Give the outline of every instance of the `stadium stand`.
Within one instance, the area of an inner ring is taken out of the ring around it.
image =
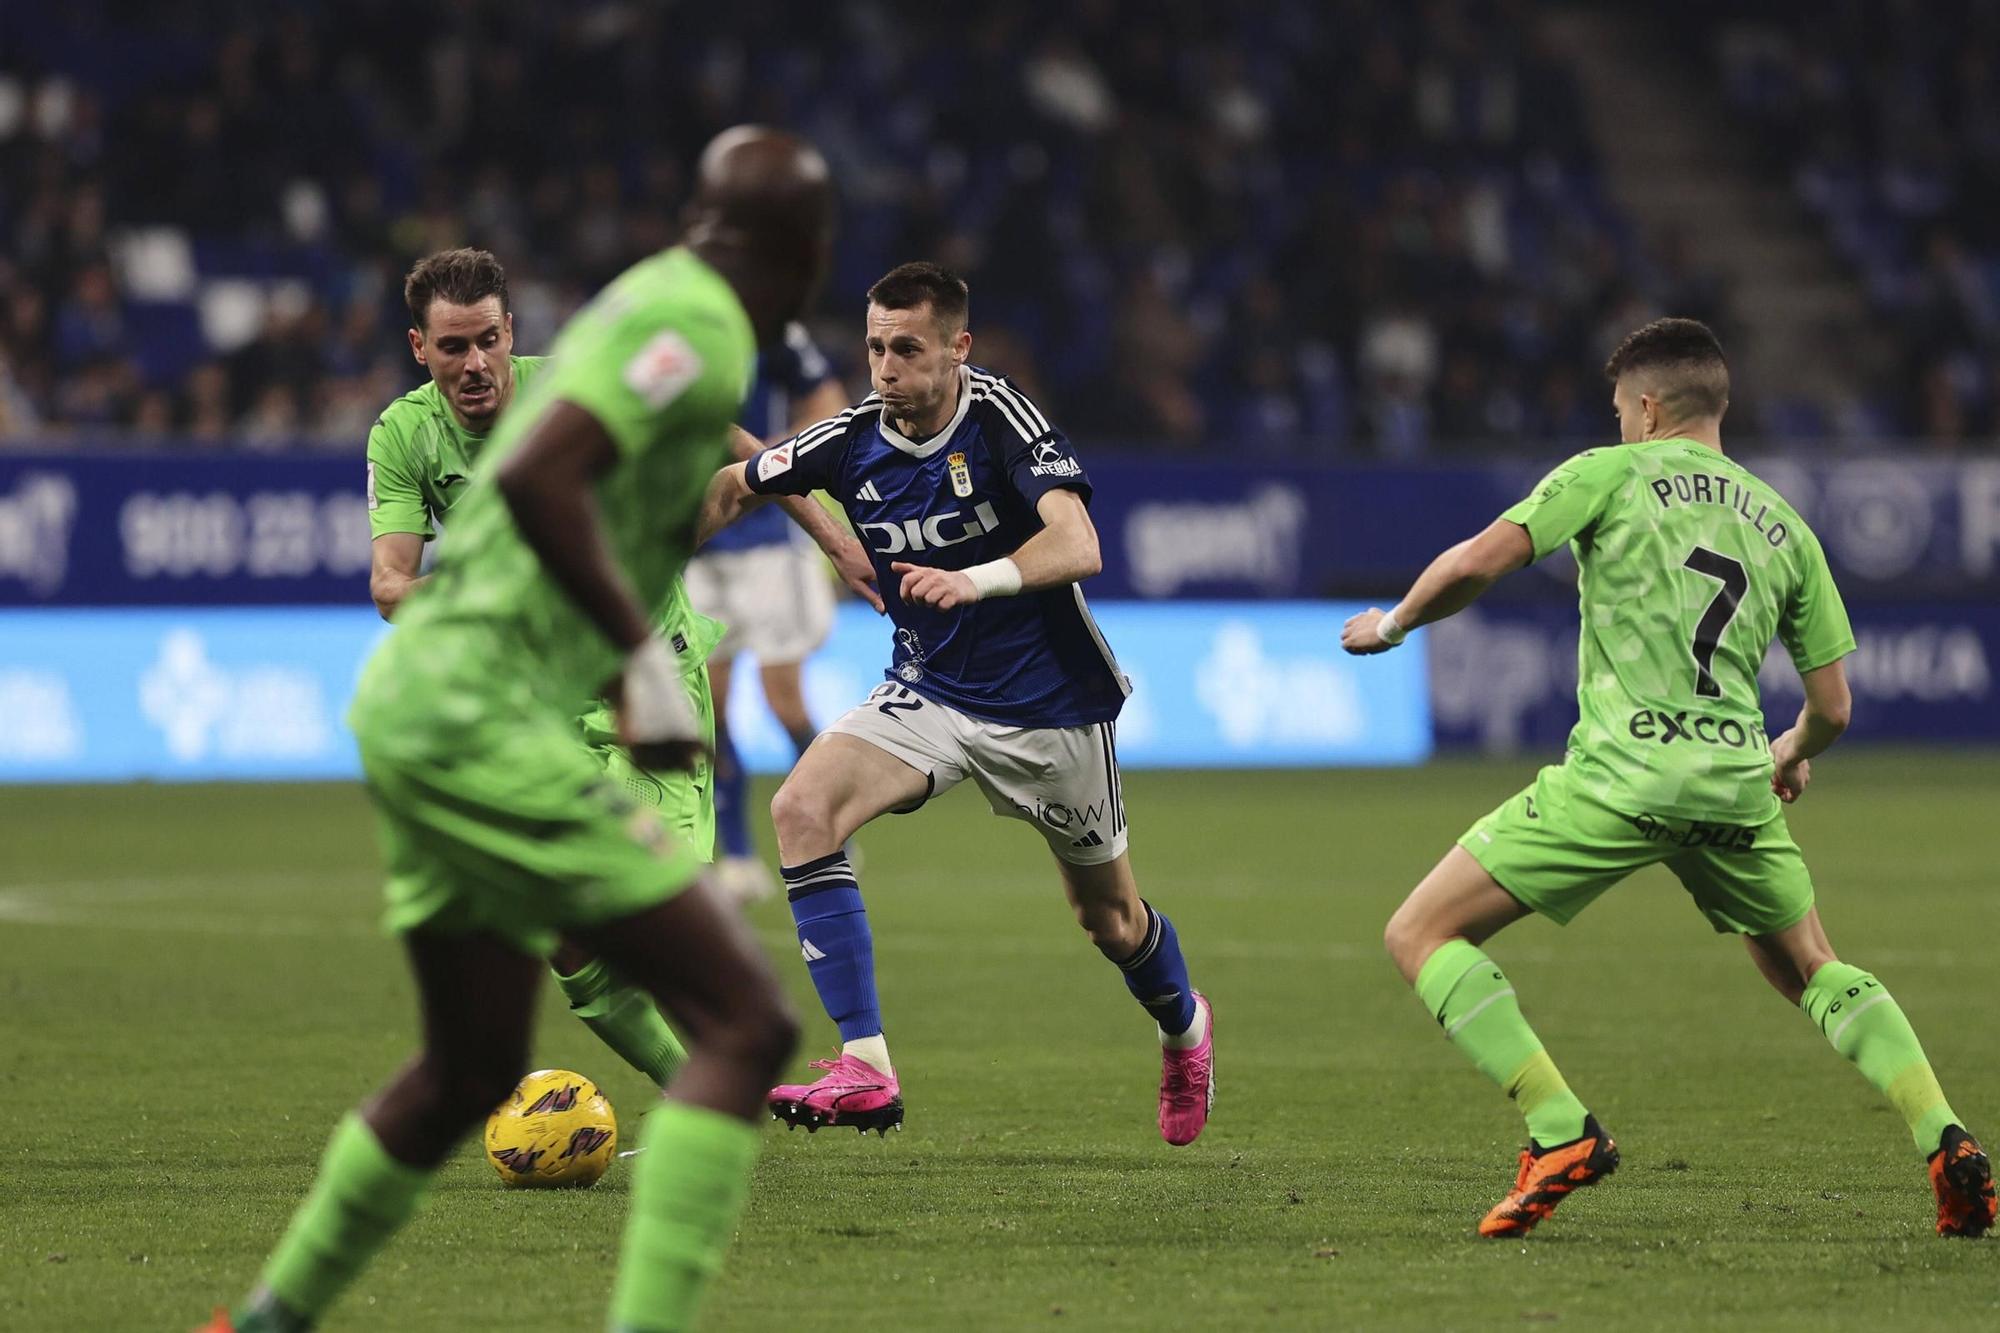
[[[357,447],[379,405],[415,379],[400,342],[399,274],[415,255],[454,243],[487,245],[511,267],[522,350],[538,350],[563,315],[625,263],[670,240],[691,154],[719,126],[745,118],[793,124],[819,139],[847,183],[838,264],[819,311],[821,330],[854,368],[857,293],[895,261],[928,254],[972,279],[981,358],[1011,371],[1080,437],[1271,457],[1418,456],[1450,442],[1596,440],[1608,419],[1593,369],[1616,334],[1665,308],[1729,324],[1728,302],[1686,238],[1647,249],[1604,195],[1573,76],[1522,2],[1375,5],[1356,0],[1280,0],[1256,7],[1160,6],[1129,0],[1036,0],[977,13],[744,0],[726,7],[393,0],[226,6],[163,1],[81,0],[0,11],[0,440],[126,437],[203,448]]]

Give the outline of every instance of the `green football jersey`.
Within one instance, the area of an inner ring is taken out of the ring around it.
[[[748,317],[728,283],[690,252],[673,248],[638,263],[610,284],[560,331],[546,367],[517,395],[483,454],[479,474],[452,508],[453,531],[430,586],[409,600],[383,653],[464,652],[466,678],[527,684],[540,698],[577,712],[622,666],[621,654],[553,580],[518,530],[490,474],[549,406],[561,400],[585,409],[611,437],[621,457],[595,487],[606,538],[644,606],[665,610],[692,548],[699,508],[711,477],[729,458],[729,434],[751,377],[756,344]]]
[[[1568,542],[1579,564],[1578,722],[1568,741],[1568,760],[1613,806],[1626,812],[1747,825],[1765,822],[1777,808],[1757,676],[1771,642],[1779,637],[1801,673],[1832,663],[1855,649],[1851,627],[1819,542],[1798,514],[1769,485],[1720,452],[1684,438],[1586,450],[1562,463],[1501,517],[1525,526],[1538,560]]]
[[[434,382],[428,382],[388,404],[367,437],[366,493],[372,539],[391,533],[415,533],[428,541],[436,536],[438,521],[465,490],[487,437],[463,428]],[[547,361],[547,357],[513,356],[511,360],[516,400]]]

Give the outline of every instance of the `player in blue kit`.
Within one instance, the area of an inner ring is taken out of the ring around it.
[[[795,539],[793,524],[777,508],[766,508],[717,533],[688,566],[684,578],[695,609],[729,627],[708,662],[716,722],[715,801],[718,842],[717,883],[737,901],[761,900],[775,890],[775,878],[754,853],[746,804],[747,778],[728,728],[728,707],[735,660],[746,654],[756,659],[764,699],[799,754],[817,734],[802,694],[802,663],[823,644],[831,627],[834,600],[823,561],[815,550]],[[782,341],[760,350],[756,377],[745,402],[740,426],[766,444],[840,411],[848,402],[842,385],[803,325],[790,323]]]
[[[826,490],[842,504],[873,560],[896,632],[888,681],[827,729],[804,754],[772,803],[788,895],[811,978],[844,1043],[817,1083],[773,1088],[769,1108],[791,1124],[885,1129],[902,1121],[904,1106],[884,1035],[866,912],[844,844],[862,826],[885,812],[908,812],[970,777],[997,814],[1033,823],[1052,847],[1079,923],[1157,1023],[1163,1054],[1158,1126],[1169,1144],[1190,1144],[1204,1127],[1213,1100],[1212,1015],[1206,998],[1192,988],[1173,924],[1140,896],[1129,860],[1113,728],[1129,688],[1076,583],[1101,568],[1097,537],[1087,511],[1092,486],[1068,441],[1011,382],[968,365],[967,285],[933,263],[897,267],[868,291],[867,346],[874,393],[856,406],[718,473],[704,509],[702,531],[714,530],[763,497]]]

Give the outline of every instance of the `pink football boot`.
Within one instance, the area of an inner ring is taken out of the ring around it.
[[[1208,1024],[1203,1040],[1194,1048],[1182,1050],[1162,1048],[1163,1063],[1159,1100],[1159,1126],[1162,1136],[1170,1145],[1184,1146],[1193,1142],[1202,1132],[1214,1101],[1213,1042],[1214,1018],[1212,1008],[1204,995],[1197,991],[1194,995],[1195,1002],[1206,1015]]]
[[[893,1073],[884,1073],[856,1056],[843,1053],[837,1060],[809,1062],[811,1068],[827,1071],[818,1081],[808,1085],[782,1085],[772,1089],[766,1102],[775,1119],[785,1120],[791,1128],[804,1125],[810,1133],[823,1126],[853,1126],[861,1133],[873,1128],[880,1136],[892,1127],[900,1130],[904,1114],[899,1084]]]

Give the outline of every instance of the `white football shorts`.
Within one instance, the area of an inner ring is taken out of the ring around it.
[[[685,579],[693,606],[700,612],[724,623],[727,629],[715,655],[726,660],[747,652],[762,666],[797,664],[805,660],[824,643],[831,629],[835,598],[818,550],[792,542],[700,555],[686,565]]]
[[[1112,722],[1065,728],[1025,728],[980,720],[929,699],[900,684],[885,681],[863,703],[839,717],[825,730],[856,737],[896,757],[930,778],[928,799],[970,778],[982,789],[994,814],[1035,824],[1059,859],[1079,866],[1113,861],[1127,849],[1128,837]]]

